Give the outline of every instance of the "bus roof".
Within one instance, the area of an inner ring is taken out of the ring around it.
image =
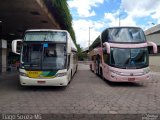
[[[26,32],[30,32],[34,31],[32,32],[41,31],[56,31],[59,32],[57,31],[62,32],[67,32],[67,33],[69,32],[65,30],[53,29],[29,29],[31,30],[26,30]]]
[[[139,28],[141,27],[133,26],[116,26],[114,27],[109,27],[106,29],[115,28]]]
[[[100,46],[101,43],[100,36],[101,35],[107,31],[108,29],[121,28],[133,28],[142,29],[140,27],[130,26],[119,26],[115,27],[109,27],[103,30],[101,34],[96,38],[90,46],[89,49],[90,47],[90,51],[91,50],[96,47]]]
[[[103,30],[104,31],[108,29],[119,28],[135,28],[142,29],[140,27],[132,26],[117,26],[113,27],[109,27]]]

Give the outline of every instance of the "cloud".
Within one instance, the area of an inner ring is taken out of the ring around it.
[[[103,2],[109,3],[109,0],[68,0],[68,4],[70,8],[71,11],[74,11],[74,15],[75,17],[80,19],[73,20],[73,28],[74,28],[77,40],[77,43],[81,45],[82,48],[88,47],[89,35],[89,26],[90,28],[90,33],[91,43],[95,40],[102,31],[104,29],[108,27],[119,26],[119,12],[120,14],[120,25],[123,26],[138,26],[144,29],[144,30],[150,28],[148,27],[154,26],[150,23],[156,23],[154,24],[160,23],[160,1],[158,0],[121,0],[120,6],[118,7],[116,11],[110,10],[109,11],[109,12],[104,13],[104,17],[97,21],[93,21],[87,17],[96,16],[96,12],[97,14],[99,13],[93,10],[97,10],[93,8],[98,7],[99,7],[99,5],[105,3]],[[76,10],[76,15],[75,13]],[[144,21],[143,23],[141,22]]]
[[[127,17],[123,18],[122,18],[121,13],[119,17],[119,10],[114,13],[105,13],[104,15],[104,19],[108,21],[108,25],[109,27],[120,26],[118,25],[123,26],[136,26],[136,22],[133,20],[132,16],[128,15]]]
[[[121,20],[120,21],[120,25],[123,26],[137,26],[137,25],[135,21],[132,17],[133,16],[127,16],[127,17]]]
[[[133,16],[138,17],[142,17],[147,16],[156,11],[155,10],[155,9],[160,6],[160,4],[159,0],[136,0],[132,1],[126,0],[122,0],[121,5],[126,11],[127,13]]]
[[[104,15],[104,19],[109,21],[108,22],[109,26],[118,26],[119,24],[119,11],[120,13],[120,25],[123,26],[140,26],[144,28],[142,29],[146,29],[152,26],[152,25],[147,22],[153,22],[151,21],[144,21],[144,23],[148,23],[148,25],[147,26],[143,25],[138,25],[140,24],[136,23],[136,19],[139,18],[150,17],[154,20],[157,20],[158,23],[160,23],[160,4],[159,0],[133,0],[135,1],[127,0],[122,0],[119,8],[116,12],[112,13],[105,13]],[[125,12],[126,16],[124,18],[123,15]]]
[[[152,18],[157,20],[157,23],[160,23],[160,6],[156,8],[155,11],[156,12],[152,12],[154,13],[151,15]]]
[[[118,26],[118,22],[117,15],[116,13],[104,13],[104,19],[108,20],[108,23],[109,27]]]
[[[90,45],[98,36],[99,34],[100,36],[100,29],[104,27],[104,23],[100,21],[96,21],[81,19],[77,20],[74,20],[73,23],[73,28],[74,28],[77,40],[76,40],[79,45],[80,43],[80,46],[84,48],[87,47],[88,47],[89,41],[89,27],[90,29]]]
[[[121,8],[123,8],[126,13],[127,13],[129,17],[130,15],[130,20],[134,23],[132,24],[136,23],[132,21],[133,20],[135,21],[136,18],[142,18],[143,20],[143,17],[149,17],[152,19],[148,21],[146,21],[144,19],[145,26],[144,24],[142,25],[143,24],[136,25],[144,29],[145,30],[153,26],[153,24],[151,23],[158,24],[160,23],[160,1],[158,0],[136,0],[132,1],[126,0],[122,0],[121,3]],[[155,21],[156,19],[156,23]]]
[[[97,7],[99,3],[100,4],[101,4],[105,1],[103,0],[73,0],[71,1],[72,0],[68,1],[69,7],[71,8],[75,8],[77,11],[79,16],[82,17],[86,17],[95,16],[96,14],[94,10],[92,10],[92,7]]]
[[[160,15],[159,10],[160,12],[160,1],[158,0],[122,0],[121,5],[122,8],[124,8],[125,12],[129,15],[135,18],[138,18],[136,17],[140,18],[148,16],[152,16],[151,17],[156,19],[160,19],[160,17],[157,17]]]

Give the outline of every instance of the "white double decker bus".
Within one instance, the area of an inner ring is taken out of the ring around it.
[[[20,54],[20,69],[19,67],[20,84],[23,86],[67,86],[76,71],[78,66],[77,49],[75,45],[68,32],[64,30],[41,29],[40,29],[36,29],[32,30],[27,30],[24,35],[24,39],[22,40],[14,40],[12,43],[12,51],[17,54]],[[22,46],[20,52],[17,52],[17,46],[18,42],[22,42]]]

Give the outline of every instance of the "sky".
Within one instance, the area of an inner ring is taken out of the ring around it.
[[[145,30],[158,24],[160,24],[160,0],[68,0],[68,5],[73,19],[72,24],[75,32],[77,44],[80,44],[81,47],[84,48],[88,47],[89,43],[89,30],[90,32],[90,44],[98,37],[103,30],[109,27],[119,26],[120,23],[120,26],[136,26],[140,27],[144,30]]]

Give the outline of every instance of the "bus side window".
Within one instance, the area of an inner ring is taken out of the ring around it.
[[[103,48],[103,58],[105,63],[108,64],[109,64],[109,54],[108,56],[106,48]]]
[[[102,43],[107,42],[108,42],[108,30],[107,30],[103,32],[102,35]]]
[[[77,62],[77,58],[78,58],[76,53],[74,53],[73,56],[73,63],[76,64]]]

